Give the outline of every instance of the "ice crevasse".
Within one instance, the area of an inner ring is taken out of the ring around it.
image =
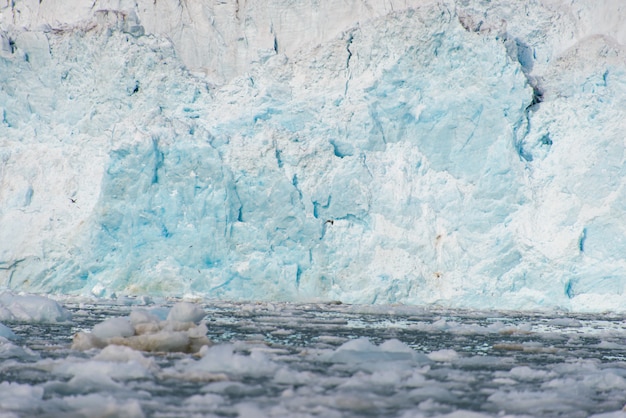
[[[107,296],[115,294],[194,295],[220,299],[301,301],[336,300],[352,303],[436,304],[449,307],[515,309],[626,310],[626,167],[625,163],[626,97],[625,12],[619,1],[458,1],[318,2],[276,0],[176,2],[135,1],[62,2],[15,1],[0,7],[0,286],[22,291]]]

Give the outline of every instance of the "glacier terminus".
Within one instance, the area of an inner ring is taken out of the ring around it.
[[[114,295],[199,296],[223,300],[326,301],[422,305],[486,309],[559,309],[589,312],[626,310],[626,24],[626,10],[620,0],[493,0],[349,0],[338,2],[324,0],[80,1],[15,0],[0,4],[0,287],[24,292],[106,296]]]

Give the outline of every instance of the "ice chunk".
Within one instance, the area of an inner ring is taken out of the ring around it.
[[[143,309],[135,309],[130,312],[129,318],[130,322],[135,328],[139,324],[144,324],[148,323],[157,324],[161,321],[161,318],[147,310]]]
[[[8,339],[12,339],[16,338],[16,336],[10,328],[1,323],[0,324],[0,337]]]
[[[428,354],[428,358],[434,361],[441,362],[451,362],[456,360],[459,358],[459,354],[455,350],[451,349],[441,349],[443,350],[434,351]]]
[[[273,375],[278,367],[275,363],[268,359],[266,355],[260,351],[256,350],[252,350],[249,356],[236,353],[233,344],[222,344],[211,347],[203,347],[200,351],[202,359],[188,366],[188,371],[202,371],[212,373],[225,373],[240,376],[260,376]]]
[[[111,417],[113,416],[123,418],[144,418],[144,414],[138,401],[133,399],[125,401],[117,398],[111,395],[91,394],[80,396],[69,396],[62,399],[72,411],[79,416],[98,417]]]
[[[80,331],[73,336],[72,349],[86,351],[95,348],[104,348],[108,343],[104,340],[100,339],[93,334]]]
[[[316,376],[310,372],[300,372],[292,370],[288,368],[281,368],[275,373],[274,377],[274,381],[278,383],[284,384],[295,385],[304,385],[309,384],[315,381]]]
[[[471,411],[465,410],[457,410],[459,411],[452,412],[448,414],[438,416],[440,417],[438,418],[490,418],[493,416],[489,414],[488,414]]]
[[[212,394],[208,394],[198,395],[194,395],[184,400],[183,405],[184,406],[200,409],[204,411],[212,411],[216,409],[221,406],[224,402],[224,398],[221,396],[216,394]]]
[[[84,380],[84,386],[90,385],[94,387],[98,386],[102,386],[103,390],[114,390],[116,391],[122,387],[117,383],[130,380],[150,378],[157,369],[155,364],[147,359],[139,359],[135,358],[128,360],[117,358],[109,361],[110,353],[107,353],[104,357],[89,359],[90,360],[72,359],[72,362],[64,362],[54,366],[54,372],[59,374],[72,376],[73,380],[68,381],[69,386],[57,383],[51,384],[53,386],[47,386],[46,390],[55,390],[56,392],[71,393],[85,393],[78,383]]]
[[[519,366],[511,369],[509,373],[512,378],[523,381],[543,380],[549,377],[554,376],[554,374],[543,370],[536,370],[531,368],[527,366]]]
[[[179,302],[174,305],[171,309],[167,317],[167,321],[187,322],[191,322],[198,323],[206,316],[206,312],[199,306],[195,304],[187,302]]]
[[[187,332],[176,332],[160,331],[155,333],[151,333],[133,336],[126,338],[115,337],[108,341],[112,344],[128,346],[138,350],[153,352],[196,352],[198,347],[194,345],[192,340]]]
[[[97,355],[92,358],[95,360],[108,361],[121,363],[136,362],[149,369],[153,369],[156,368],[156,363],[151,359],[146,358],[142,353],[129,347],[112,345],[109,345],[103,349]]]
[[[340,363],[357,363],[405,361],[428,362],[428,358],[424,355],[413,350],[405,344],[395,339],[389,340],[378,346],[374,345],[365,337],[351,340],[343,344],[335,350],[329,358],[330,361]]]
[[[46,297],[33,295],[16,295],[10,292],[4,292],[0,294],[0,320],[7,321],[28,322],[51,323],[65,322],[70,321],[72,317],[71,313],[57,302]]]
[[[43,388],[26,384],[13,383],[4,381],[5,382],[0,382],[0,410],[5,411],[10,411],[14,410],[22,412],[27,411],[35,411],[40,407],[44,392]]]
[[[617,411],[603,413],[591,415],[589,418],[624,418],[626,415],[626,406],[624,409]]]
[[[86,394],[96,392],[118,393],[123,391],[124,385],[116,381],[111,377],[97,368],[93,368],[91,364],[80,364],[85,368],[67,381],[60,382],[58,381],[46,382],[45,387],[46,393],[55,393],[61,395],[73,395]]]
[[[346,342],[336,349],[336,352],[348,351],[355,352],[370,352],[379,351],[376,345],[373,344],[368,338],[364,337],[359,338],[350,340]]]
[[[560,327],[570,327],[577,328],[582,326],[581,322],[579,320],[572,318],[555,318],[548,321],[549,324],[552,325]]]
[[[6,359],[31,360],[35,360],[39,358],[38,354],[27,347],[21,347],[5,340],[4,342],[0,336],[0,359]]]
[[[106,339],[116,337],[129,337],[134,335],[135,331],[128,318],[110,318],[94,326],[92,333],[94,336],[100,339]]]
[[[198,325],[192,322],[181,322],[170,320],[164,321],[144,310],[135,310],[129,317],[111,318],[95,325],[91,333],[79,332],[74,335],[72,349],[87,350],[94,348],[103,348],[110,344],[129,347],[136,350],[154,352],[187,352],[194,353],[199,351],[201,347],[212,344],[206,335],[208,330],[203,322]],[[192,309],[184,308],[181,319],[198,318],[198,313]]]
[[[523,391],[519,390],[512,390],[507,392],[503,391],[498,391],[488,397],[488,401],[493,403],[498,407],[510,412],[530,414],[534,416],[544,416],[554,414],[558,415],[561,412],[570,411],[573,409],[584,408],[584,402],[579,399],[573,398],[564,398],[563,395],[556,392],[550,392],[534,390]]]

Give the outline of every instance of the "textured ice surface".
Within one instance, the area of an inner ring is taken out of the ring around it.
[[[0,415],[42,417],[70,416],[169,417],[191,416],[214,417],[360,417],[364,416],[409,417],[624,417],[626,381],[625,334],[622,318],[616,315],[575,315],[571,317],[473,311],[427,310],[418,307],[266,303],[212,303],[200,305],[207,314],[205,331],[216,345],[202,348],[197,355],[174,353],[150,353],[115,344],[80,352],[71,348],[72,334],[113,318],[125,318],[142,309],[150,313],[157,306],[110,305],[85,301],[69,305],[75,322],[58,325],[32,323],[15,325],[16,339],[12,342],[0,340]]]
[[[0,8],[0,285],[13,289],[108,296],[115,294],[194,295],[237,300],[341,300],[345,302],[429,304],[462,307],[522,309],[559,308],[586,311],[625,310],[626,261],[624,133],[626,129],[625,13],[619,1],[495,1],[323,2],[250,1],[235,8],[235,3],[162,1],[65,3],[13,1]]]
[[[172,307],[167,316],[167,321],[182,322],[187,322],[198,323],[206,316],[206,312],[200,307],[196,304],[187,302],[179,302]]]
[[[10,292],[2,292],[0,295],[0,320],[14,322],[26,322],[31,323],[35,322],[46,323],[53,323],[66,322],[71,320],[71,313],[60,304],[53,300],[46,297],[33,295],[17,295]]]
[[[157,352],[186,352],[195,353],[211,343],[206,337],[207,326],[199,321],[207,314],[200,306],[187,302],[179,302],[170,309],[166,321],[161,321],[158,317],[143,309],[131,311],[129,317],[113,317],[96,324],[90,332],[77,332],[73,338],[72,349],[87,350],[115,346],[123,346],[142,351]]]
[[[1,323],[0,324],[0,338],[8,339],[12,339],[16,336],[15,335],[11,330],[10,328]]]

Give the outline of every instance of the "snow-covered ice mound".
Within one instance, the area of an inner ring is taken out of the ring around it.
[[[10,339],[15,338],[15,334],[12,332],[10,328],[5,325],[1,323],[0,324],[0,338]]]
[[[88,350],[94,348],[102,348],[112,345],[126,346],[140,351],[157,352],[178,352],[195,353],[199,351],[201,347],[212,344],[207,337],[207,328],[204,322],[200,322],[206,314],[199,306],[186,302],[181,302],[174,305],[171,309],[165,321],[144,309],[133,310],[128,317],[117,317],[107,319],[95,325],[90,333],[81,331],[76,333],[73,339],[72,348],[80,350]]]
[[[66,322],[71,320],[72,316],[70,312],[57,302],[44,296],[30,295],[19,295],[5,291],[0,294],[0,321],[11,322],[26,322],[53,323]]]

